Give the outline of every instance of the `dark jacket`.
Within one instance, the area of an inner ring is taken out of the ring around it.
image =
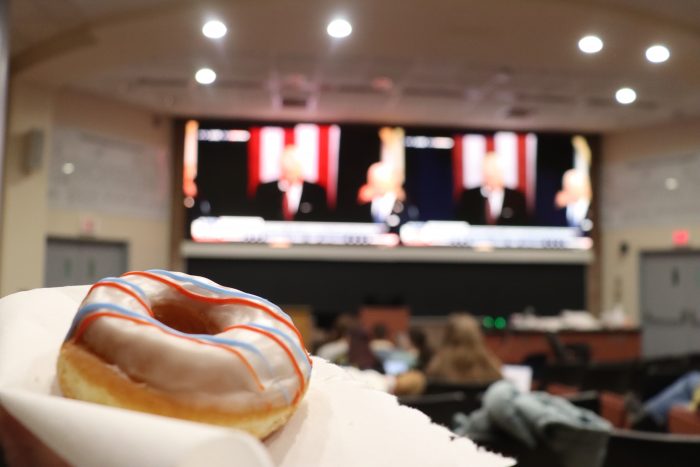
[[[307,182],[303,182],[302,192],[298,209],[292,219],[296,221],[320,221],[327,220],[328,214],[328,209],[326,193],[325,189],[315,184]],[[254,202],[255,206],[255,213],[267,220],[278,221],[284,220],[282,205],[283,205],[283,192],[279,189],[278,181],[275,181],[259,185],[257,189]]]
[[[486,199],[481,192],[481,187],[475,188],[463,191],[457,206],[456,213],[456,219],[465,221],[471,224],[480,225],[486,225]],[[528,225],[528,216],[525,196],[521,192],[504,187],[504,193],[503,204],[500,215],[494,224],[499,225]]]
[[[406,201],[396,200],[390,214],[387,218],[384,223],[388,225],[390,232],[398,232],[401,225],[409,221],[416,220],[419,218],[418,208]],[[358,206],[354,218],[355,221],[372,223],[374,221],[371,210],[371,202],[369,202]]]

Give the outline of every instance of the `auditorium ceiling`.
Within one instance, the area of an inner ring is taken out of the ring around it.
[[[465,126],[483,128],[525,128],[563,130],[610,131],[700,117],[700,3],[696,0],[386,0],[248,0],[224,1],[142,0],[12,0],[11,5],[12,78],[62,89],[74,89],[126,102],[166,115],[326,121],[385,122]],[[326,23],[339,15],[353,24],[353,34],[341,40],[326,35]],[[228,25],[228,34],[220,40],[206,39],[201,33],[202,22],[216,17]],[[668,62],[652,65],[643,57],[646,47],[661,42],[672,51]],[[583,54],[576,48],[579,38],[594,33],[605,41],[602,52],[592,55]],[[216,70],[217,80],[208,87],[195,83],[194,74],[201,66]],[[624,106],[615,101],[615,91],[624,85],[636,89],[637,101]]]

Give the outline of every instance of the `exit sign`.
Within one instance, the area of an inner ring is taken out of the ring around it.
[[[684,246],[688,246],[690,241],[690,234],[689,230],[685,229],[677,229],[672,232],[672,241],[674,246],[678,246],[680,247]]]

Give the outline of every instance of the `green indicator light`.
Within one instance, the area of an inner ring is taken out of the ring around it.
[[[492,317],[490,316],[485,316],[483,319],[483,324],[484,328],[488,328],[489,329],[494,327],[494,321]]]
[[[494,324],[497,329],[503,329],[505,328],[507,323],[506,322],[505,318],[501,317],[499,317],[495,319]]]

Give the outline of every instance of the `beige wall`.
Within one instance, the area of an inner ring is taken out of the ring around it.
[[[162,221],[85,211],[53,210],[47,206],[47,186],[52,130],[57,127],[75,128],[116,139],[148,145],[170,153],[170,123],[146,111],[112,101],[73,92],[57,92],[22,83],[13,83],[10,96],[9,137],[5,179],[4,217],[0,236],[0,295],[43,286],[45,244],[47,236],[77,237],[81,235],[81,220],[92,219],[95,226],[94,239],[125,241],[129,244],[129,269],[166,268],[169,264],[170,212]],[[30,174],[23,172],[21,166],[22,149],[21,136],[30,128],[40,128],[46,131],[43,162],[39,168]]]
[[[0,297],[15,291],[37,287],[43,285],[43,267],[47,218],[46,186],[47,182],[47,164],[43,163],[34,171],[27,173],[23,166],[23,157],[25,136],[28,130],[37,129],[45,131],[46,141],[51,137],[52,99],[49,91],[29,85],[11,83],[10,102],[8,117],[7,147],[4,174],[3,216],[0,228]],[[44,144],[44,157],[48,151],[47,144]]]
[[[636,320],[639,315],[639,257],[642,250],[672,250],[672,231],[677,228],[689,228],[691,237],[690,248],[700,248],[700,219],[690,225],[664,226],[656,225],[651,217],[646,225],[634,228],[602,229],[602,275],[602,304],[603,310],[609,309],[619,302],[630,316]],[[688,151],[700,151],[700,120],[678,124],[674,124],[606,135],[603,139],[603,172],[609,163],[637,158],[660,157]],[[623,242],[628,244],[629,250],[625,255],[620,254],[619,248]],[[605,211],[605,200],[601,198],[600,209]],[[700,187],[696,187],[698,198],[700,203]]]

